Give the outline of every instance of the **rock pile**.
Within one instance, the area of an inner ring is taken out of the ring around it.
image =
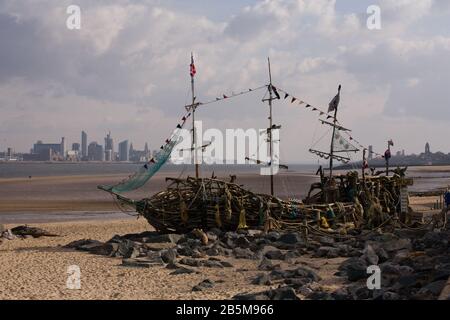
[[[121,258],[123,266],[146,268],[154,266],[163,266],[172,270],[171,275],[175,275],[201,272],[199,268],[234,268],[233,264],[227,261],[227,258],[254,260],[260,273],[248,280],[250,284],[261,286],[270,286],[271,288],[258,293],[244,293],[236,295],[233,299],[299,299],[299,296],[309,299],[331,299],[335,300],[362,299],[437,299],[450,275],[449,231],[425,232],[398,230],[391,233],[363,233],[357,237],[349,237],[342,239],[321,235],[310,235],[307,240],[299,232],[273,232],[263,233],[259,230],[242,230],[235,232],[224,232],[218,229],[212,229],[207,232],[197,230],[182,235],[153,232],[115,236],[107,242],[101,242],[94,240],[81,240],[70,243],[66,247],[95,254]],[[304,265],[296,263],[296,258],[301,256],[325,260],[340,257],[347,258],[340,266],[336,276],[345,278],[345,285],[333,292],[324,290],[320,283],[322,279],[316,271]],[[366,283],[368,276],[367,269],[368,265],[378,265],[381,271],[381,290],[368,290]],[[214,288],[214,282],[207,279],[193,287],[193,292]]]

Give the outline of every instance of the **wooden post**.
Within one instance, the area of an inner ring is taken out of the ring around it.
[[[366,150],[367,149],[363,148],[363,156],[362,171],[362,175],[363,183],[365,186],[365,171],[366,155]]]

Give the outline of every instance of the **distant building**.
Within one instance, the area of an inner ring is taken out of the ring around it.
[[[80,151],[80,144],[78,143],[73,143],[72,145],[72,149],[70,150],[78,152]]]
[[[430,147],[429,143],[427,142],[425,146],[425,155],[429,155],[431,154]]]
[[[64,160],[66,155],[66,144],[65,139],[66,138],[62,137],[61,142],[61,148],[60,153],[62,157],[62,160]]]
[[[103,146],[102,146],[96,143],[98,142],[91,142],[88,147],[88,160],[91,161],[104,161],[104,153]]]
[[[128,140],[126,140],[119,143],[119,161],[129,161],[129,145]]]
[[[114,147],[113,140],[111,136],[111,135],[110,131],[105,138],[105,161],[114,161]]]
[[[65,140],[64,136],[59,144],[52,144],[44,143],[40,140],[35,143],[32,150],[31,154],[24,155],[24,161],[46,161],[65,160]]]
[[[373,147],[374,146],[370,145],[368,147],[368,160],[372,160],[373,158]]]
[[[84,131],[82,131],[81,136],[81,155],[83,159],[87,158],[88,153],[87,146],[87,133]]]

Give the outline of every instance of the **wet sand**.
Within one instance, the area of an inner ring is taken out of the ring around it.
[[[30,222],[38,222],[40,217],[41,222],[60,221],[66,213],[67,220],[80,220],[94,218],[99,219],[103,216],[117,218],[120,213],[120,209],[115,202],[112,196],[101,190],[97,189],[97,185],[112,185],[124,179],[124,175],[71,176],[54,176],[44,177],[0,179],[0,223],[14,223],[15,217],[21,221],[26,221],[25,216],[31,217]],[[306,196],[311,183],[318,181],[317,177],[302,173],[285,173],[275,177],[275,186],[280,197],[302,198]],[[125,195],[133,199],[142,199],[165,189],[168,185],[165,172],[154,176],[143,188]],[[269,177],[255,174],[240,174],[238,178],[238,183],[251,190],[258,193],[266,193],[270,191]],[[228,180],[230,177],[218,177]],[[175,175],[168,175],[172,177],[178,177]]]
[[[121,266],[121,259],[100,256],[65,249],[61,247],[75,240],[89,238],[103,241],[107,241],[116,234],[124,234],[140,232],[152,229],[143,218],[139,220],[123,220],[43,224],[39,226],[53,233],[61,235],[60,237],[4,241],[0,246],[0,300],[17,299],[229,299],[238,293],[247,292],[258,292],[262,290],[261,286],[250,284],[250,279],[260,273],[257,269],[258,261],[229,258],[225,259],[233,264],[234,268],[199,268],[200,274],[168,275],[173,271],[159,266],[148,268],[134,268]],[[307,265],[315,269],[323,279],[320,285],[331,290],[338,288],[342,280],[333,275],[342,261],[347,258],[323,259],[302,256],[295,261],[297,265]],[[79,265],[81,273],[81,290],[72,290],[67,288],[66,283],[68,277],[67,268],[72,265]],[[216,282],[216,287],[200,292],[192,292],[192,287],[207,278]]]

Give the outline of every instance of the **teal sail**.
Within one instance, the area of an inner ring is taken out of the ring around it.
[[[103,185],[97,187],[100,189],[111,193],[118,194],[128,192],[138,189],[145,185],[151,178],[168,160],[174,148],[180,141],[180,136],[187,119],[190,115],[190,113],[182,118],[182,124],[178,124],[171,137],[167,140],[158,153],[135,173],[114,186],[109,186]]]

